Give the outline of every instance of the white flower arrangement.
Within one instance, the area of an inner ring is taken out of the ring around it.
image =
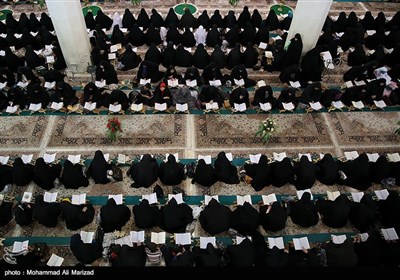
[[[277,126],[275,120],[271,118],[268,118],[262,122],[259,127],[255,135],[256,137],[258,136],[262,138],[263,143],[267,143],[272,136],[277,130]]]

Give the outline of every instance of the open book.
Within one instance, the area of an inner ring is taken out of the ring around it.
[[[323,108],[320,102],[310,102],[310,104],[309,102],[310,106],[313,110],[318,111],[322,109]]]
[[[28,250],[29,240],[27,240],[22,242],[16,241],[13,243],[12,253],[18,253]]]
[[[266,111],[266,112],[271,110],[272,108],[271,103],[267,102],[268,103],[259,103],[261,110]]]
[[[56,153],[52,154],[49,154],[45,153],[43,157],[44,161],[47,163],[51,163],[55,161],[56,157]]]
[[[110,51],[111,53],[116,52],[120,49],[122,49],[122,46],[120,42],[119,44],[111,45],[110,47]]]
[[[369,234],[367,233],[360,233],[359,235],[362,242],[364,242],[368,240],[369,236]]]
[[[142,200],[144,199],[148,200],[149,204],[154,204],[158,203],[157,197],[156,193],[152,193],[148,195],[144,194],[146,195],[142,195]]]
[[[108,55],[108,59],[111,60],[116,59],[116,53],[109,53]]]
[[[261,49],[264,49],[264,51],[267,47],[268,46],[267,43],[263,42],[260,42],[259,46],[257,46]]]
[[[56,110],[57,110],[57,111],[62,109],[63,107],[63,102],[57,102],[59,103],[55,102],[52,102],[51,105],[51,109]]]
[[[204,160],[206,164],[211,164],[212,162],[212,160],[211,155],[205,155],[207,156],[199,155],[198,156],[198,160],[202,159]]]
[[[247,238],[247,239],[252,240],[252,237],[250,236],[245,237],[237,236],[236,237],[236,245],[238,245],[244,240]]]
[[[46,59],[46,63],[50,64],[55,62],[55,57],[53,56],[47,56]]]
[[[151,83],[151,79],[140,79],[139,85],[140,84],[141,85],[145,85],[149,83]]]
[[[257,82],[257,86],[260,88],[264,86],[266,86],[266,84],[264,80],[260,80]]]
[[[104,155],[103,153],[103,156],[106,162],[110,162],[109,161],[110,154],[109,153],[105,153]]]
[[[275,153],[274,151],[273,156],[274,160],[280,162],[286,157],[287,157],[286,152],[279,153]]]
[[[117,160],[119,164],[125,164],[126,162],[126,156],[123,154],[118,154],[118,158]]]
[[[144,242],[145,238],[145,232],[143,231],[130,231],[130,238],[132,243],[135,243]]]
[[[247,108],[245,103],[241,103],[241,104],[234,103],[234,109],[237,111],[242,112],[246,111]]]
[[[298,81],[289,81],[289,82],[291,86],[291,87],[296,88],[300,88],[301,86],[300,82]]]
[[[47,263],[47,267],[48,266],[60,267],[62,264],[64,260],[64,258],[60,257],[55,254],[52,254],[50,258]]]
[[[362,101],[352,101],[353,107],[355,107],[357,109],[363,109],[365,106]]]
[[[120,104],[116,105],[110,104],[109,107],[109,111],[112,112],[117,113],[121,111],[122,109],[122,105]]]
[[[367,155],[369,162],[376,162],[378,159],[379,158],[379,154],[377,153],[371,153],[373,154],[367,153]]]
[[[237,205],[242,205],[246,202],[250,203],[251,204],[252,204],[252,200],[250,195],[248,195],[242,196],[238,195],[236,196],[237,200]]]
[[[400,157],[399,153],[388,153],[387,155],[388,161],[393,162],[398,162],[400,161]]]
[[[298,156],[299,156],[299,160],[300,160],[302,156],[306,156],[307,159],[311,162],[312,162],[312,158],[310,153],[306,153],[306,154],[299,153]]]
[[[230,161],[232,162],[233,161],[233,157],[232,153],[225,153],[226,158]]]
[[[95,81],[95,86],[99,88],[102,88],[106,86],[106,81],[104,80],[102,81]]]
[[[86,193],[82,193],[84,194],[72,195],[72,202],[70,202],[74,205],[81,205],[86,203]]]
[[[0,156],[0,164],[5,165],[8,163],[10,156]]]
[[[191,234],[189,233],[175,233],[175,244],[180,245],[190,245],[191,243]]]
[[[38,111],[42,108],[42,104],[40,103],[35,104],[31,103],[29,105],[29,110],[34,111],[34,112]]]
[[[16,106],[9,106],[6,108],[6,112],[12,114],[18,111],[18,107],[19,109],[18,105],[14,105]]]
[[[32,199],[32,192],[24,192],[24,193],[22,197],[21,201],[26,203],[30,203]]]
[[[334,69],[334,64],[332,63],[333,59],[331,53],[329,51],[325,51],[320,53],[321,57],[324,62],[324,66],[329,69]]]
[[[139,112],[143,110],[143,103],[137,104],[133,104],[135,103],[131,104],[131,110],[135,112]]]
[[[123,203],[123,195],[121,194],[117,194],[119,195],[110,195],[109,194],[108,199],[112,199],[111,198],[115,200],[113,201],[115,201],[117,205],[122,205]]]
[[[211,103],[212,102],[204,104],[206,105],[206,110],[218,110],[219,108],[219,106],[217,102],[213,102]]]
[[[178,85],[178,80],[176,79],[169,79],[167,82],[169,87],[177,87]]]
[[[165,103],[159,104],[161,103],[155,103],[155,110],[160,111],[165,111],[167,108],[167,104]]]
[[[46,202],[51,203],[56,202],[56,201],[58,194],[57,192],[53,193],[47,192],[45,192],[44,197],[44,202]]]
[[[284,110],[289,111],[293,111],[295,108],[294,104],[292,102],[286,103],[282,102],[282,107],[283,105]]]
[[[208,196],[210,195],[205,195],[205,205],[208,205],[211,200],[214,199],[219,202],[219,198],[218,195]]]
[[[270,194],[268,195],[262,195],[262,200],[264,205],[270,205],[278,200],[277,199],[277,198],[275,194]]]
[[[181,104],[177,103],[176,106],[176,110],[180,112],[184,112],[188,111],[188,105],[187,103]]]
[[[358,158],[359,155],[357,151],[352,151],[348,152],[344,152],[344,154],[346,158],[346,160],[353,160],[357,158]]]
[[[239,86],[244,86],[245,82],[244,83],[244,79],[239,79],[241,80],[234,79],[234,83]]]
[[[206,249],[208,244],[209,243],[211,243],[215,248],[216,246],[216,238],[214,237],[200,237],[200,249]]]
[[[156,244],[165,244],[166,242],[166,233],[164,232],[155,233],[157,232],[151,232],[151,242],[155,243]]]
[[[81,155],[79,154],[77,155],[68,155],[68,158],[67,158],[71,163],[76,164],[80,162]]]
[[[310,249],[310,245],[307,237],[304,237],[300,238],[293,238],[293,241],[295,249],[296,250]]]
[[[387,106],[385,102],[382,100],[380,100],[378,101],[375,100],[373,101],[376,107],[379,108],[383,109],[384,108]]]
[[[126,245],[130,247],[134,247],[132,246],[132,242],[130,236],[126,236],[119,238],[114,241],[114,243],[119,245],[121,246]]]
[[[250,162],[253,164],[258,164],[261,157],[261,153],[255,155],[251,154],[249,155],[250,159]]]
[[[24,153],[21,157],[22,160],[24,164],[28,164],[31,163],[31,162],[33,158],[33,154],[28,155],[24,155]]]
[[[386,229],[381,229],[383,235],[385,240],[398,240],[399,238],[397,234],[395,229],[393,228],[388,228]]]
[[[347,239],[346,235],[331,235],[331,239],[334,244],[342,244]]]
[[[168,201],[170,201],[173,197],[176,200],[177,204],[181,204],[184,203],[183,200],[182,193],[177,193],[179,194],[168,194]]]
[[[340,110],[344,108],[345,106],[342,101],[334,101],[331,103],[333,107]]]
[[[176,161],[179,162],[179,158],[178,153],[175,153],[170,155],[173,155]],[[167,160],[170,154],[168,152],[166,155],[166,159],[164,160]]]
[[[370,36],[376,33],[376,30],[366,30],[367,35]]]
[[[192,88],[197,86],[197,80],[186,80],[186,84],[188,87],[192,87]]]
[[[363,86],[367,84],[362,80],[358,81],[354,81],[354,84],[357,86]]]
[[[52,89],[56,86],[56,82],[55,81],[53,82],[45,82],[44,87],[47,89]]]
[[[80,234],[81,239],[83,242],[84,243],[92,243],[94,236],[94,232],[91,232],[81,231]]]
[[[364,194],[364,192],[351,192],[351,195],[354,202],[358,202],[358,204],[361,200]]]
[[[213,86],[217,87],[222,85],[221,80],[212,80],[214,81],[209,81],[209,83],[212,87]]]
[[[378,200],[386,200],[389,195],[389,193],[387,189],[382,189],[384,190],[378,190],[374,191],[375,195],[377,196]]]
[[[91,111],[94,111],[92,110],[96,109],[96,104],[97,106],[96,102],[91,103],[87,102],[85,102],[84,107],[84,109]]]
[[[297,196],[299,200],[301,199],[302,195],[306,192],[310,193],[311,197],[311,200],[313,200],[313,196],[311,190],[312,189],[304,189],[306,190],[302,190],[296,191]]]
[[[346,88],[350,88],[354,86],[355,85],[351,82],[353,81],[346,81],[345,84]]]
[[[279,249],[284,249],[284,244],[283,237],[279,237],[275,238],[268,237],[268,245],[269,249],[271,249],[275,246]]]
[[[327,196],[328,200],[334,201],[339,195],[340,197],[340,193],[339,191],[335,191],[331,192],[332,191],[327,191]]]

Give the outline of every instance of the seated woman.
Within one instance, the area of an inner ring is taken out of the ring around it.
[[[148,229],[159,225],[160,211],[160,210],[157,205],[150,205],[148,200],[143,198],[139,205],[135,205],[132,207],[132,211],[134,215],[135,223],[136,226],[141,229]]]
[[[246,108],[248,108],[250,104],[249,99],[249,94],[246,88],[242,87],[236,87],[232,92],[229,97],[229,102],[232,108],[234,108],[234,104],[240,104],[244,103],[246,106]]]
[[[102,106],[101,101],[101,94],[100,90],[93,82],[89,82],[89,83],[85,85],[83,95],[83,101],[82,105],[84,105],[86,102],[91,103],[96,103],[96,107],[99,108]]]
[[[251,185],[254,189],[255,191],[259,191],[270,184],[270,178],[269,170],[268,159],[265,155],[261,155],[261,156],[258,163],[256,164],[245,164],[244,168],[246,172],[246,175],[251,178]]]
[[[129,107],[129,99],[125,93],[121,90],[117,89],[118,90],[113,90],[108,97],[108,101],[109,105],[114,104],[112,105],[116,105],[120,104],[123,111],[127,110]]]
[[[273,91],[270,85],[264,85],[264,86],[258,87],[255,92],[253,101],[251,104],[254,106],[260,107],[260,103],[265,104],[265,103],[269,103],[271,104],[271,108],[274,109],[276,108],[276,100],[273,95]]]
[[[274,202],[270,205],[263,205],[259,208],[260,218],[260,223],[262,227],[263,227],[265,231],[277,231],[281,230],[285,228],[288,215],[287,210],[278,202]]]
[[[100,224],[104,232],[105,233],[114,232],[115,230],[120,231],[130,219],[131,213],[129,209],[126,205],[122,204],[118,206],[113,198],[109,198],[106,204],[100,208]]]
[[[222,251],[218,248],[214,248],[214,246],[210,243],[208,243],[205,249],[201,249],[197,246],[193,248],[193,252],[195,255],[195,266],[198,267],[216,267],[220,266],[222,255]]]
[[[218,155],[214,165],[215,167],[215,172],[218,179],[223,182],[229,184],[237,184],[240,182],[237,171],[237,168],[233,165],[231,163],[228,159],[225,154],[225,152],[221,151]]]
[[[13,168],[12,166],[0,164],[0,192],[3,192],[4,189],[9,187],[12,185],[13,181],[13,174],[12,176],[13,170],[12,172]]]
[[[245,238],[240,244],[236,245],[229,245],[226,249],[224,253],[224,258],[228,260],[228,266],[243,267],[250,267],[253,265],[255,258],[255,249],[253,243],[249,238]]]
[[[328,200],[322,199],[324,198],[319,198],[316,203],[320,213],[322,217],[322,222],[326,225],[333,228],[341,228],[346,225],[349,218],[352,203],[345,194],[341,194],[341,195],[337,197],[334,201]]]
[[[200,214],[199,221],[202,227],[205,231],[211,235],[219,234],[223,232],[228,231],[231,226],[232,218],[232,213],[229,207],[222,205],[215,199],[211,199],[204,209]]]
[[[98,240],[94,239],[91,243],[85,243],[83,242],[79,233],[72,235],[70,241],[70,248],[73,254],[78,261],[85,264],[90,264],[94,262],[96,260],[102,257],[102,253],[103,249],[102,244],[102,240]]]
[[[141,104],[145,105],[149,107],[154,107],[155,103],[154,99],[154,95],[152,91],[151,90],[151,85],[152,84],[148,83],[146,84],[140,88],[140,91],[135,101],[135,104]]]
[[[33,180],[34,176],[34,166],[31,164],[25,164],[22,160],[21,158],[16,158],[14,161],[12,169],[12,181],[18,186],[24,186],[28,184]]]
[[[338,167],[338,163],[333,159],[332,154],[329,153],[325,154],[323,158],[316,163],[317,171],[316,178],[317,176],[318,181],[325,185],[332,185],[336,183],[336,182],[339,178],[340,177]]]
[[[172,104],[172,96],[169,87],[167,87],[165,82],[161,82],[156,88],[154,92],[154,102],[157,103],[161,104],[166,103],[168,109]]]
[[[172,233],[181,233],[185,232],[187,225],[193,221],[193,216],[191,207],[184,203],[178,204],[174,197],[166,203],[168,204],[161,207],[160,212],[160,227],[167,232]]]
[[[14,211],[15,220],[17,224],[21,226],[25,226],[30,225],[33,221],[33,205],[32,203],[20,202],[15,206]]]
[[[277,100],[277,109],[281,110],[285,109],[284,108],[282,103],[293,103],[294,107],[296,108],[298,104],[296,97],[296,89],[291,87],[285,86],[284,86]]]
[[[224,99],[222,91],[220,91],[217,87],[213,86],[203,85],[199,94],[198,98],[201,103],[201,107],[202,109],[206,109],[206,103],[214,102],[218,103],[219,108],[223,107]]]
[[[314,185],[316,178],[317,169],[315,165],[310,161],[309,160],[307,156],[303,155],[300,159],[300,161],[294,163],[295,179],[293,183],[297,190],[300,190],[309,189]]]
[[[400,197],[398,193],[394,191],[390,190],[389,192],[389,196],[384,200],[379,200],[378,202],[379,212],[381,215],[381,221],[384,226],[388,228],[392,227],[396,227],[400,226]]]
[[[144,79],[151,79],[151,83],[156,83],[162,79],[163,75],[163,74],[159,69],[159,65],[154,63],[153,62],[145,60],[141,62],[137,75],[137,80]]]
[[[185,83],[188,81],[196,81],[198,87],[199,86],[203,84],[203,83],[202,79],[197,68],[192,66],[187,68],[183,79]]]
[[[118,84],[118,79],[117,74],[115,70],[111,64],[108,61],[102,60],[96,68],[96,81],[102,81],[102,80],[106,81],[107,86],[108,85],[113,84]]]
[[[73,230],[77,230],[84,227],[92,222],[95,214],[95,209],[91,203],[87,203],[79,205],[73,205],[69,199],[63,199],[60,203],[60,205],[62,216],[65,220],[66,225],[67,229]]]
[[[191,245],[180,245],[178,246],[176,245],[172,247],[167,247],[165,250],[164,256],[165,262],[167,267],[193,267],[194,265],[195,260],[195,256],[192,251],[191,253],[190,246]]]
[[[370,229],[375,225],[375,221],[377,217],[378,212],[378,208],[376,202],[372,198],[370,194],[364,194],[360,201],[361,202],[353,202],[351,208],[349,216],[349,220],[356,229],[362,233],[366,232]]]
[[[129,44],[125,46],[125,51],[122,56],[118,59],[120,61],[121,67],[119,67],[119,70],[125,71],[133,69],[139,66],[141,59],[139,55],[133,51],[131,45]]]
[[[53,165],[46,164],[43,158],[38,158],[36,161],[34,169],[34,177],[33,179],[36,184],[41,188],[45,190],[49,190],[55,187],[54,183],[57,178],[59,178],[61,171],[62,167],[61,164],[51,164]]]
[[[162,162],[160,166],[159,177],[162,183],[166,185],[177,185],[181,183],[184,178],[184,165],[181,163],[176,162],[174,155],[170,154],[167,159],[167,162]]]
[[[3,199],[1,199],[0,202],[0,226],[3,227],[5,226],[12,220],[13,216],[13,211],[14,203],[10,201],[6,201]]]
[[[141,243],[134,243],[133,246],[123,245],[116,245],[112,247],[111,254],[111,267],[144,267],[146,263],[147,256],[145,250],[145,246]]]
[[[145,154],[142,158],[138,163],[133,163],[127,172],[127,175],[133,179],[134,183],[132,183],[131,187],[138,188],[142,188],[142,187],[146,188],[150,187],[153,183],[157,181],[159,172],[159,167],[156,159],[152,158],[150,154]]]
[[[43,109],[46,109],[50,101],[50,98],[48,94],[44,88],[38,84],[34,84],[30,89],[28,86],[28,107],[30,103],[31,104],[39,104],[40,102],[42,110]]]
[[[370,178],[370,167],[368,158],[366,154],[362,153],[360,156],[353,160],[349,160],[345,162],[339,162],[339,169],[345,174],[346,178],[344,179],[340,179],[339,182],[340,184],[344,184],[353,188],[363,191],[370,187],[371,183]]]
[[[70,84],[63,82],[59,82],[56,84],[55,93],[49,97],[52,102],[60,103],[58,102],[63,102],[63,107],[73,106],[78,103],[78,98],[76,95],[76,90],[73,89]]]
[[[60,182],[64,185],[65,188],[70,189],[77,189],[81,187],[87,187],[89,183],[88,179],[85,175],[83,171],[84,166],[80,164],[74,164],[70,161],[68,159],[64,161],[63,171],[62,174],[60,178]]]
[[[373,267],[381,266],[384,262],[385,257],[384,254],[384,247],[385,241],[381,237],[379,232],[375,230],[371,231],[368,231],[368,237],[366,240],[362,240],[358,235],[357,237],[357,241],[354,242],[354,248],[356,255],[357,253],[358,259],[357,266],[360,266],[364,267],[368,266]],[[360,231],[363,232],[365,231]]]
[[[204,159],[200,159],[197,164],[195,172],[191,183],[193,184],[197,183],[205,187],[209,187],[211,186],[218,181],[215,171],[214,167],[210,164],[206,164],[205,160]]]
[[[292,182],[294,178],[294,168],[289,158],[285,157],[282,161],[276,161],[270,164],[270,166],[271,184],[276,187],[281,187],[288,183]]]
[[[110,164],[108,164],[104,157],[104,155],[101,150],[97,150],[93,159],[90,164],[86,173],[87,176],[90,177],[94,180],[96,184],[106,184],[110,182],[109,178],[107,176],[107,171],[111,169]]]
[[[39,224],[41,224],[47,227],[52,228],[56,227],[58,223],[58,218],[61,212],[60,205],[60,203],[56,202],[49,203],[44,201],[44,199],[43,195],[38,195],[35,199],[35,203],[33,206],[33,214],[34,220],[37,220]]]
[[[234,79],[239,80],[243,79],[244,81],[244,87],[247,88],[255,86],[256,83],[255,80],[248,78],[248,74],[244,64],[242,64],[234,66],[231,72],[231,76],[230,74],[232,80]]]
[[[250,203],[246,202],[242,205],[238,205],[236,209],[233,211],[232,220],[232,228],[236,229],[240,234],[245,236],[248,235],[252,235],[254,231],[256,231],[257,228],[259,224],[259,220],[260,216],[258,211],[250,204]]]
[[[197,107],[197,99],[191,93],[190,89],[185,85],[180,85],[182,86],[179,86],[177,91],[176,91],[172,94],[173,98],[173,105],[179,104],[183,104],[187,103],[188,104],[188,108],[189,110],[196,109]]]
[[[293,223],[303,227],[309,227],[313,226],[317,224],[319,219],[318,214],[317,207],[311,199],[311,194],[307,192],[304,192],[300,200],[296,201],[290,201],[289,205],[290,209],[289,213]]]
[[[355,266],[357,265],[358,257],[354,250],[354,245],[351,239],[347,238],[344,242],[340,244],[336,244],[331,241],[325,246],[327,261],[327,265],[332,267]]]

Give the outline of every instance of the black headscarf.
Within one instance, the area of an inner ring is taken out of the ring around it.
[[[65,220],[66,226],[69,230],[77,230],[89,224],[93,221],[95,210],[92,204],[74,205],[68,201],[62,201],[60,204],[62,215]]]
[[[328,153],[324,155],[324,156],[321,160],[317,162],[318,171],[317,176],[318,181],[319,181],[325,185],[331,185],[335,184],[339,177],[338,167],[338,163],[334,160],[331,154]]]
[[[259,191],[270,184],[268,158],[264,155],[263,154],[260,158],[259,162],[256,164],[245,164],[244,169],[245,167],[246,175],[247,175],[252,178],[251,182],[251,186],[253,187],[255,191]]]
[[[370,194],[364,194],[360,202],[353,202],[352,205],[349,217],[350,222],[352,223],[354,227],[362,233],[366,232],[375,225],[375,221],[377,217],[377,210],[378,210],[376,202],[372,198]]]
[[[107,204],[101,207],[100,212],[101,225],[105,233],[112,232],[116,230],[120,231],[125,224],[129,221],[131,214],[129,208],[125,205],[117,205],[114,199],[110,198],[107,202]]]
[[[178,204],[173,197],[165,206],[161,207],[161,222],[160,227],[164,230],[170,233],[180,233],[185,232],[187,225],[193,220],[192,209],[191,207],[184,203]]]
[[[141,187],[148,188],[157,180],[159,171],[159,167],[157,161],[153,158],[152,158],[150,154],[145,154],[142,158],[137,164],[133,163],[131,167],[127,173],[134,181],[134,187],[140,188]]]
[[[271,206],[265,205],[261,206],[259,211],[260,213],[260,223],[265,230],[268,231],[278,231],[284,229],[286,225],[286,221],[288,216],[288,214],[285,208],[281,206],[280,202],[275,202],[270,205]]]
[[[104,155],[101,150],[97,150],[93,159],[87,171],[87,176],[92,177],[96,184],[106,184],[111,181],[107,178],[107,172],[110,168],[109,164],[107,162],[104,157]]]
[[[40,225],[41,224],[47,227],[52,228],[56,227],[58,223],[58,217],[61,213],[60,204],[56,202],[50,203],[44,202],[44,198],[43,195],[38,195],[35,199],[35,204],[33,205],[33,209],[34,219],[38,221]]]
[[[18,186],[24,186],[30,183],[34,176],[34,166],[31,164],[24,164],[21,158],[16,158],[14,161],[13,165],[12,174],[13,182]]]
[[[143,199],[140,203],[139,205],[135,205],[132,207],[132,211],[134,215],[135,220],[135,224],[138,228],[143,229],[148,229],[153,227],[158,226],[159,220],[159,215],[160,211],[157,205],[150,205],[148,200],[147,199]]]
[[[215,167],[215,172],[217,176],[218,179],[223,182],[229,184],[237,184],[240,182],[238,176],[236,167],[232,165],[230,161],[226,158],[225,152],[221,151],[218,155],[214,165]]]
[[[167,162],[162,162],[160,166],[160,171],[159,176],[162,183],[166,185],[177,185],[181,183],[183,179],[184,175],[184,165],[181,163],[177,163],[175,157],[171,154],[167,157]]]
[[[318,200],[316,204],[320,204],[320,211],[322,218],[323,223],[328,226],[334,228],[339,228],[344,227],[347,223],[349,216],[352,204],[345,194],[341,194],[341,195],[337,197],[334,201],[328,200]]]
[[[202,227],[205,231],[211,235],[215,235],[227,231],[231,227],[232,213],[229,207],[222,205],[215,199],[211,199],[208,204],[200,214],[199,221]]]
[[[217,178],[214,168],[211,164],[207,164],[204,160],[205,159],[200,159],[197,164],[192,183],[197,183],[203,186],[208,187],[212,186],[218,179]]]
[[[299,190],[310,189],[314,184],[315,183],[317,170],[315,166],[312,162],[311,163],[307,157],[307,156],[303,155],[298,163],[296,161],[294,165],[295,173],[295,179],[293,184],[294,184],[297,190]]]
[[[45,163],[44,159],[42,158],[38,158],[35,163],[34,172],[34,182],[41,188],[47,190],[54,188],[54,185],[55,179],[59,177],[61,172],[61,165],[59,164],[54,164],[51,166]]]
[[[251,235],[257,228],[259,224],[259,220],[260,216],[258,211],[254,208],[253,208],[251,204],[247,202],[246,202],[242,205],[238,205],[236,209],[233,211],[232,220],[232,227],[238,231],[241,234],[245,236],[247,235]]]
[[[65,187],[65,188],[70,189],[77,189],[81,187],[87,187],[89,183],[89,182],[83,171],[83,166],[79,164],[74,164],[67,159],[66,161],[65,159],[64,166],[62,176],[61,175],[60,180]]]
[[[314,203],[311,199],[310,193],[304,192],[300,200],[296,201],[291,201],[290,204],[291,209],[290,210],[290,215],[293,223],[297,224],[303,227],[310,227],[316,225],[318,222],[318,214],[317,209]]]

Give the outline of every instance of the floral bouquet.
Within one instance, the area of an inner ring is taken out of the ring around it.
[[[237,6],[239,1],[240,0],[229,0],[229,4],[233,6]]]
[[[256,137],[258,136],[262,138],[263,143],[267,143],[275,131],[276,133],[277,128],[276,121],[271,118],[267,118],[266,120],[261,123],[255,135]]]
[[[111,118],[113,119],[109,119],[107,125],[107,131],[106,133],[108,138],[112,141],[116,141],[118,131],[119,132],[123,132],[122,128],[121,127],[121,123],[118,118]]]

